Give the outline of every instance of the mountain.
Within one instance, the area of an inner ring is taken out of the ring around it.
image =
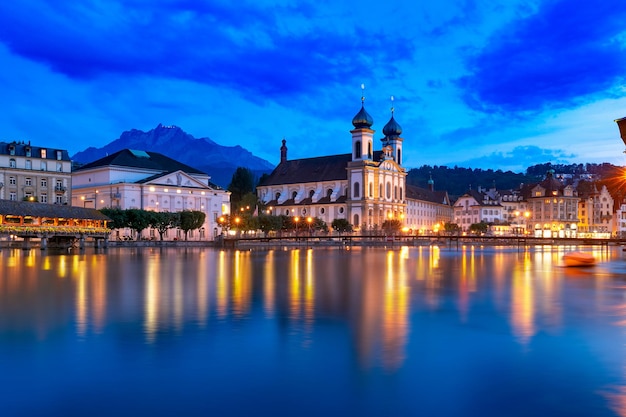
[[[259,178],[263,173],[269,173],[275,168],[272,164],[265,160],[255,156],[250,152],[240,146],[222,146],[207,138],[195,138],[176,126],[164,126],[160,123],[157,127],[147,132],[135,129],[123,132],[119,138],[100,148],[90,147],[72,156],[72,160],[76,163],[83,164],[91,162],[123,149],[130,149],[151,151],[160,153],[209,174],[212,182],[224,188],[228,186],[237,167],[247,167]]]

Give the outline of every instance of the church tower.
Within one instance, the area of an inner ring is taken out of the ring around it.
[[[352,161],[367,160],[372,160],[373,156],[373,140],[374,130],[370,129],[373,124],[373,120],[364,107],[364,96],[362,93],[361,101],[362,105],[360,110],[354,117],[352,121],[354,128],[351,132],[352,136]],[[361,85],[362,89],[364,89],[364,85]]]
[[[391,98],[392,102],[391,113],[391,117],[387,124],[384,126],[383,131],[384,136],[381,140],[383,143],[383,149],[387,147],[391,147],[391,156],[398,165],[402,165],[402,144],[403,140],[400,136],[402,133],[402,128],[396,121],[394,118],[393,95]]]

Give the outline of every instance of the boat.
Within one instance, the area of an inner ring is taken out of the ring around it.
[[[592,266],[596,264],[596,258],[592,254],[584,252],[575,251],[564,254],[563,259],[564,265],[570,267],[581,267]]]

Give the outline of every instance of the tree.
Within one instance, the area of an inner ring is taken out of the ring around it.
[[[283,225],[283,221],[280,216],[268,215],[260,215],[258,218],[258,225],[260,230],[266,233],[273,231],[278,231],[282,229]]]
[[[385,220],[382,225],[382,229],[384,230],[387,235],[392,235],[400,233],[400,232],[402,228],[402,223],[400,220],[394,219],[390,219],[392,220]]]
[[[161,242],[165,233],[170,229],[178,226],[180,222],[180,217],[179,213],[175,212],[152,212],[150,222],[150,226],[154,228],[158,231]]]
[[[199,229],[204,223],[207,215],[203,212],[194,210],[184,210],[179,212],[180,218],[180,229],[184,231],[185,236],[185,240],[187,240],[189,230]]]
[[[119,229],[124,228],[128,226],[126,211],[119,208],[105,208],[98,210],[103,214],[110,218],[112,220],[108,224],[109,228],[114,229]]]
[[[445,222],[444,225],[444,229],[445,233],[451,235],[458,234],[460,231],[460,226],[456,223],[449,222]]]
[[[254,173],[248,168],[242,167],[238,167],[232,176],[228,189],[231,193],[231,203],[236,211],[242,206],[241,203],[245,194],[254,193]]]
[[[127,209],[126,212],[126,226],[136,231],[137,233],[137,240],[140,240],[141,236],[141,232],[150,225],[152,214],[145,210],[135,209]]]
[[[469,228],[470,232],[476,234],[480,235],[485,234],[488,230],[489,227],[487,223],[483,222],[479,222],[481,223],[474,223],[469,226]]]
[[[331,227],[336,231],[340,233],[348,232],[352,232],[353,228],[351,224],[345,219],[334,219],[331,224]]]

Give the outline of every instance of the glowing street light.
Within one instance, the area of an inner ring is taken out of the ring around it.
[[[311,226],[313,221],[312,217],[309,216],[306,221],[307,221],[308,226],[309,230],[309,234],[311,234]]]

